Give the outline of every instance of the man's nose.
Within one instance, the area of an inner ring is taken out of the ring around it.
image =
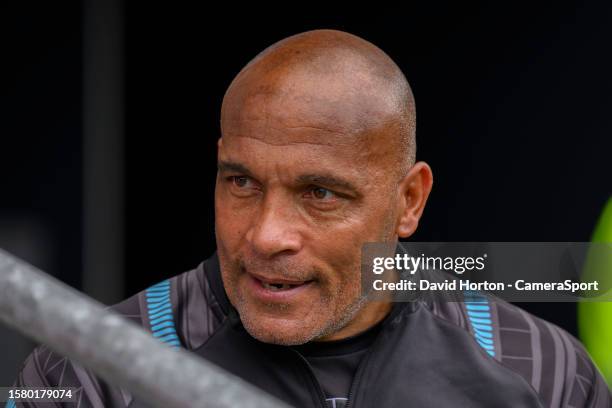
[[[283,252],[295,253],[299,251],[302,245],[302,240],[297,228],[299,215],[296,212],[289,200],[276,196],[270,196],[265,198],[262,202],[260,210],[256,219],[252,220],[251,227],[246,234],[246,239],[251,245],[254,251],[265,257],[270,257]]]

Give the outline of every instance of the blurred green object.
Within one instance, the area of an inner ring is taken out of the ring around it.
[[[612,386],[612,302],[582,302],[578,304],[578,324],[580,337],[593,359],[601,371],[610,386]],[[612,243],[612,198],[610,198],[606,204],[602,213],[597,223],[591,239],[591,242]],[[610,274],[612,274],[612,265],[610,265]]]

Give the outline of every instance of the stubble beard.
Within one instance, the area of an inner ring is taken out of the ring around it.
[[[361,295],[360,287],[356,289],[359,296],[347,306],[341,305],[341,310],[334,306],[345,296],[342,289],[333,294],[324,294],[317,301],[321,310],[334,310],[333,315],[322,324],[312,319],[317,319],[317,312],[311,314],[305,325],[290,334],[279,333],[262,327],[256,315],[248,311],[250,307],[248,300],[240,293],[236,291],[236,308],[240,315],[243,326],[251,336],[263,342],[286,346],[299,345],[328,336],[340,330],[350,323],[367,302],[368,295]],[[287,309],[290,305],[274,304],[269,306],[281,311]],[[348,289],[345,285],[344,289]]]
[[[356,283],[358,296],[341,311],[335,310],[334,316],[318,329],[315,321],[314,328],[303,332],[299,330],[291,335],[283,335],[261,327],[256,316],[247,311],[249,307],[248,302],[240,291],[235,291],[236,302],[234,306],[240,315],[243,326],[251,336],[262,342],[286,346],[298,345],[329,336],[346,327],[368,303],[370,291],[363,291],[361,287],[361,259],[352,267],[359,270]],[[394,223],[395,215],[391,210],[384,219],[382,231],[379,236],[379,242],[390,242],[394,237]],[[353,284],[349,283],[341,289],[332,294],[323,294],[318,301],[323,305],[323,310],[330,310],[333,304],[345,296],[343,289],[349,289]],[[227,282],[236,289],[239,274],[233,274],[232,282]],[[240,271],[243,264],[243,260],[239,259],[234,264],[234,270]],[[268,305],[280,311],[287,309],[289,305]]]

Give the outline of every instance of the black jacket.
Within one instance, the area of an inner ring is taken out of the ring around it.
[[[361,362],[351,386],[348,405],[353,408],[378,407],[567,407],[611,407],[610,391],[581,344],[565,331],[498,299],[478,295],[463,302],[447,302],[425,299],[395,305],[375,341]],[[253,338],[245,331],[236,312],[226,298],[216,254],[195,269],[160,283],[115,306],[115,310],[142,325],[158,338],[173,347],[183,347],[239,376],[294,406],[326,408],[325,396],[305,358],[292,348],[262,343]],[[16,384],[20,386],[49,385],[81,387],[82,407],[96,406],[133,407],[143,406],[126,391],[109,386],[88,371],[41,346],[27,360]]]

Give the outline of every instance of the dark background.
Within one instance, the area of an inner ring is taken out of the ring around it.
[[[289,35],[318,27],[346,30],[377,44],[399,64],[411,84],[418,104],[417,157],[428,162],[434,170],[434,188],[415,240],[430,241],[588,241],[599,213],[612,192],[612,94],[610,41],[612,37],[612,5],[607,2],[550,2],[522,6],[515,3],[463,4],[448,2],[404,3],[401,8],[382,5],[333,9],[287,3],[286,9],[234,6],[222,10],[175,3],[128,2],[119,9],[124,30],[121,51],[123,128],[120,193],[122,215],[118,229],[124,242],[121,299],[165,278],[191,268],[214,251],[213,195],[220,105],[225,89],[240,69],[263,48]],[[84,6],[80,2],[16,3],[1,6],[2,66],[9,69],[2,77],[0,136],[0,245],[79,289],[83,289],[84,198],[83,105]],[[7,329],[0,346],[14,350],[0,352],[0,385],[12,383],[16,363],[32,346]],[[526,309],[576,334],[575,304],[522,304]]]

